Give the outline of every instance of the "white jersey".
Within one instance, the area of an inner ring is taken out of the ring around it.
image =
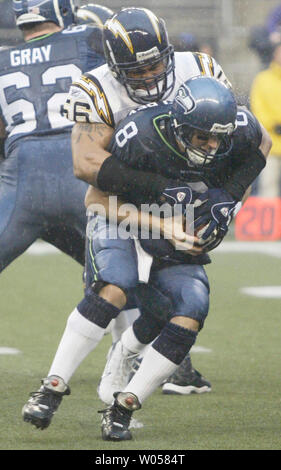
[[[124,119],[131,110],[141,106],[129,97],[124,86],[119,83],[113,76],[107,64],[103,65],[81,76],[79,80],[75,82],[71,85],[67,100],[64,107],[66,115],[70,121],[89,123],[105,123],[113,128],[117,126],[120,121]],[[167,101],[173,100],[179,87],[187,80],[195,76],[202,75],[211,76],[222,81],[229,86],[231,86],[219,64],[210,56],[204,53],[186,52],[175,52],[175,84],[171,94],[167,97]]]

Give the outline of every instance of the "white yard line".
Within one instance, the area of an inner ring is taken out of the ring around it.
[[[191,352],[194,353],[211,353],[212,351],[211,349],[201,346],[197,345],[199,346],[195,345],[197,346],[192,346]]]
[[[214,252],[214,254],[225,253],[254,253],[258,252],[267,255],[277,257],[281,257],[281,241],[273,242],[250,242],[228,241],[224,241]],[[43,255],[54,254],[62,254],[58,249],[47,243],[39,241],[34,243],[26,252],[26,254],[37,256]]]
[[[17,349],[9,347],[0,347],[0,355],[16,355],[21,354],[21,351]]]
[[[280,258],[281,258],[281,242],[279,241],[273,242],[269,241],[263,242],[249,242],[229,241],[225,241],[215,249],[214,253],[259,253]]]
[[[61,251],[56,248],[50,244],[43,242],[35,242],[31,247],[30,246],[26,252],[26,254],[37,256],[47,255],[52,254],[61,254]]]
[[[240,292],[244,293],[244,294],[256,297],[263,298],[277,299],[281,299],[281,285],[279,286],[267,286],[249,287],[245,287],[240,289]]]

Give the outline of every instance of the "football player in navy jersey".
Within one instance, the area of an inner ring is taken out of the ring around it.
[[[187,79],[198,74],[213,76],[225,83],[229,83],[222,69],[215,59],[206,54],[186,52],[180,53],[174,51],[169,39],[164,21],[147,8],[123,8],[106,22],[103,32],[103,41],[107,64],[96,69],[89,71],[72,84],[65,106],[65,112],[70,121],[75,121],[72,137],[74,172],[76,176],[90,184],[87,201],[95,199],[96,188],[107,190],[109,186],[118,188],[131,184],[133,191],[139,192],[138,178],[127,175],[127,167],[108,153],[107,147],[114,129],[130,110],[135,108],[140,104],[144,104],[162,99],[173,99],[179,86]],[[210,391],[210,384],[193,368],[189,359],[186,368],[188,375],[188,383],[193,391]],[[118,315],[114,322],[112,330],[115,340],[132,314],[131,310],[127,315]],[[154,175],[152,179],[144,178],[140,182],[142,189],[159,190],[161,184]],[[117,325],[119,332],[114,333]]]
[[[75,178],[72,170],[71,133],[72,125],[64,116],[62,112],[63,105],[72,81],[90,67],[97,67],[104,63],[100,28],[83,25],[73,25],[76,8],[72,0],[25,1],[14,0],[13,5],[17,26],[22,30],[24,43],[0,51],[0,88],[1,152],[3,159],[0,166],[0,210],[1,214],[0,229],[0,272],[6,267],[38,238],[45,240],[71,256],[83,266],[86,219],[83,206],[87,184]]]
[[[200,224],[208,212],[214,214],[216,224],[209,236],[197,247],[185,252],[173,250],[166,240],[140,240],[141,247],[153,257],[153,265],[148,266],[149,284],[153,287],[157,301],[165,308],[168,320],[162,327],[158,338],[149,346],[139,369],[123,391],[113,389],[115,402],[103,412],[102,435],[105,440],[126,440],[132,437],[128,428],[133,411],[139,409],[143,401],[172,373],[176,370],[196,340],[198,332],[202,329],[209,308],[209,284],[203,265],[210,262],[207,252],[215,247],[225,235],[238,200],[226,197],[220,200],[218,212],[215,203],[209,207],[213,192],[218,191],[223,195],[234,174],[243,174],[243,168],[248,167],[248,176],[241,179],[241,199],[256,174],[256,166],[251,163],[258,159],[261,171],[265,164],[265,158],[270,148],[270,140],[266,132],[249,112],[237,108],[233,94],[225,85],[213,78],[205,77],[195,77],[180,87],[173,103],[150,104],[143,110],[131,113],[116,129],[113,140],[109,148],[119,160],[136,170],[141,180],[145,172],[161,177],[165,189],[148,200],[146,192],[136,193],[125,187],[122,193],[124,199],[137,205],[147,202],[175,204],[180,201],[184,204],[195,203],[195,222]],[[102,338],[107,324],[123,308],[130,293],[137,287],[136,294],[140,307],[148,300],[146,284],[139,285],[139,271],[138,244],[131,238],[119,236],[111,237],[112,224],[94,212],[89,221],[88,236],[87,290],[84,297],[75,310],[76,316],[70,317],[48,377],[44,381],[42,388],[32,396],[23,409],[24,419],[41,428],[47,427],[63,396],[69,388],[66,383],[80,363]],[[134,326],[123,334],[120,342],[113,348],[110,361],[119,365],[120,347],[129,352],[139,353],[146,343],[138,339],[137,333],[144,333]],[[99,294],[112,285],[120,295],[115,297],[114,303]],[[75,342],[77,348],[73,351],[69,346]],[[87,337],[87,349],[83,344]]]
[[[142,365],[120,394],[114,387],[112,377],[105,374],[99,389],[100,398],[108,402],[112,393],[115,399],[113,405],[103,412],[102,437],[106,440],[122,440],[132,438],[128,428],[132,411],[138,409],[146,398],[163,382],[171,364],[180,362],[179,351],[183,352],[194,332],[198,333],[202,329],[208,310],[208,281],[198,277],[197,268],[211,261],[206,253],[217,247],[226,234],[239,200],[227,198],[227,190],[234,174],[241,174],[241,199],[256,176],[251,167],[257,158],[260,162],[260,172],[264,166],[271,144],[270,136],[260,125],[256,118],[246,109],[239,107],[237,111],[233,95],[220,83],[212,78],[194,77],[181,86],[173,104],[154,104],[132,112],[118,127],[109,150],[119,159],[141,172],[148,171],[177,181],[172,190],[164,191],[166,202],[178,203],[186,191],[188,199],[184,202],[195,202],[194,217],[195,229],[209,222],[208,211],[215,216],[200,240],[200,245],[206,254],[191,256],[181,251],[175,252],[167,241],[139,239],[141,246],[154,257],[149,282],[170,299],[173,306],[169,321],[153,344],[146,350]],[[120,342],[116,344],[108,363],[108,371],[119,365],[120,350],[128,354],[141,349],[141,343],[136,341],[137,328],[133,325],[122,336]],[[99,237],[92,236],[91,241],[96,270],[95,275],[99,280],[99,269],[103,247],[99,250]],[[140,204],[139,194],[124,192],[123,197],[136,205]],[[171,383],[162,389],[182,394],[181,388]],[[98,229],[102,231],[102,221],[94,214]],[[217,203],[216,198],[218,192],[226,195]],[[101,277],[109,282],[103,265],[103,273]],[[114,263],[111,262],[111,271],[114,278]],[[119,271],[119,287],[122,282]],[[247,178],[244,171],[248,167]],[[139,297],[140,304],[145,300]],[[120,265],[125,268],[125,261]],[[200,282],[205,284],[205,291]]]

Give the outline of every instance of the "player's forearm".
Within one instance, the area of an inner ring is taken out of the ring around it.
[[[111,154],[105,150],[109,143],[114,130],[107,125],[100,123],[95,123],[91,124],[83,123],[77,123],[73,126],[72,135],[72,144],[73,166],[74,173],[76,177],[92,185],[96,185],[96,178],[99,172],[100,168],[104,161]]]
[[[195,237],[186,233],[183,228],[183,220],[181,216],[175,218],[171,217],[161,218],[149,212],[139,210],[134,205],[123,201],[115,196],[108,196],[95,188],[90,187],[86,199],[86,206],[91,213],[97,213],[104,217],[114,224],[119,224],[125,221],[127,226],[130,226],[131,232],[135,234],[152,232],[157,237],[163,237],[176,248],[184,251],[189,254],[196,255],[202,253],[202,248],[194,243],[198,243],[198,239]]]
[[[249,148],[247,159],[242,162],[233,172],[224,186],[224,189],[230,193],[235,198],[240,201],[245,195],[246,190],[248,189],[261,172],[266,164],[266,160],[269,154],[272,145],[272,141],[270,135],[260,122],[259,123],[261,134],[261,139],[259,147],[255,146]]]
[[[250,150],[249,158],[250,158],[237,168],[232,174],[224,186],[224,189],[230,193],[233,197],[239,201],[243,199],[246,191],[262,171],[266,163],[266,159],[264,153],[259,149]]]
[[[148,212],[142,211],[132,204],[123,200],[119,197],[105,193],[91,186],[87,192],[85,202],[86,207],[93,212],[96,212],[106,217],[113,222],[120,223],[126,220],[129,221],[131,226],[137,229],[141,227],[145,230],[151,231],[153,229],[159,229],[159,233],[162,234],[164,229],[162,220]]]

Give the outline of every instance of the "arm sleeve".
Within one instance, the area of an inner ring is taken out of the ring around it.
[[[266,163],[265,157],[259,149],[253,149],[249,151],[249,156],[233,173],[226,183],[223,188],[239,201],[241,201],[248,187],[250,186],[260,173],[264,167]]]
[[[103,191],[110,192],[122,196],[127,200],[138,206],[143,203],[148,203],[155,202],[162,203],[161,197],[164,190],[169,184],[169,180],[163,176],[152,173],[134,169],[129,166],[112,155],[105,160],[102,165],[98,174],[97,181],[98,187]]]
[[[224,187],[230,194],[238,200],[242,200],[243,197],[248,187],[250,186],[260,173],[266,164],[266,160],[263,154],[259,148],[262,140],[262,133],[260,125],[255,116],[248,110],[241,108],[240,109],[237,114],[237,120],[238,128],[236,136],[234,138],[235,158],[233,162],[232,168]]]

